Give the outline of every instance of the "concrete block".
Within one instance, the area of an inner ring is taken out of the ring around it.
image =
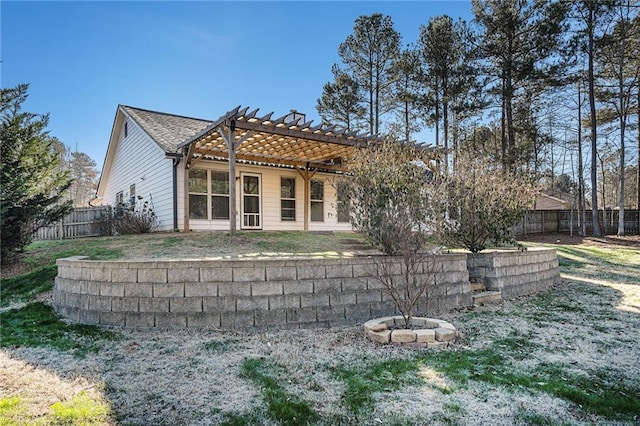
[[[292,308],[301,308],[300,295],[296,294],[291,294],[287,295],[269,296],[269,310],[281,309]]]
[[[316,279],[323,279],[326,277],[325,266],[323,265],[297,265],[296,269],[297,269],[297,280]]]
[[[218,292],[218,284],[214,282],[207,282],[193,283],[185,282],[185,297],[192,297],[213,296],[217,296]]]
[[[370,310],[371,316],[375,318],[379,317],[383,317],[396,314],[397,310],[395,303],[392,301],[386,301],[382,302],[370,302]]]
[[[348,291],[363,290],[367,289],[367,283],[368,279],[363,277],[359,278],[346,278],[342,280],[342,287],[343,291]]]
[[[446,342],[454,339],[456,335],[456,331],[446,328],[439,327],[441,328],[439,328],[434,329],[434,331],[436,340],[440,342]]]
[[[203,312],[203,302],[202,297],[180,297],[178,298],[169,298],[169,311],[172,312],[184,313],[199,312]]]
[[[313,281],[313,289],[314,293],[335,292],[340,292],[342,289],[342,281],[338,277],[333,279],[317,279]]]
[[[200,282],[200,268],[185,268],[181,267],[179,268],[172,268],[168,269],[167,282],[171,283]]]
[[[448,347],[448,342],[444,341],[434,341],[436,342],[431,342],[427,344],[427,347],[431,349],[442,349]]]
[[[416,341],[416,335],[415,331],[411,330],[403,329],[396,329],[391,332],[391,342],[401,343],[414,342]]]
[[[368,263],[366,264],[354,264],[352,268],[353,272],[353,277],[372,277],[377,275],[377,265],[374,263]]]
[[[97,296],[100,295],[100,284],[102,283],[95,281],[84,281],[80,282],[80,292],[83,294],[92,294]]]
[[[155,327],[181,328],[187,327],[186,314],[170,313],[156,313],[155,316]]]
[[[197,313],[187,313],[187,327],[206,328],[220,328],[220,313],[206,312],[199,312]]]
[[[234,267],[233,272],[233,282],[243,282],[262,281],[266,281],[266,274],[264,266],[257,266],[253,267]]]
[[[137,271],[126,268],[120,269],[111,269],[111,277],[112,281],[116,282],[129,283],[135,283],[137,280]]]
[[[339,305],[356,304],[356,292],[333,292],[329,293],[329,297],[330,305],[334,306]]]
[[[386,288],[385,284],[375,277],[371,277],[366,280],[367,287],[366,288],[370,290],[386,290]]]
[[[297,280],[297,271],[296,267],[290,266],[268,266],[265,268],[266,272],[266,280],[268,281]]]
[[[245,311],[264,310],[268,310],[269,306],[269,300],[267,296],[252,296],[246,297],[238,296],[236,299],[236,307],[237,311]]]
[[[432,329],[419,329],[415,330],[416,337],[416,341],[418,342],[422,342],[431,343],[435,342],[435,331]]]
[[[361,303],[376,302],[382,302],[382,295],[380,290],[369,290],[367,291],[360,291],[356,293],[356,303],[361,304]]]
[[[124,293],[125,297],[153,297],[153,284],[149,283],[124,283]]]
[[[315,322],[317,319],[317,313],[315,307],[307,307],[298,309],[294,308],[290,309],[287,309],[287,323],[298,323]]]
[[[75,307],[80,308],[81,307],[80,296],[81,295],[77,294],[66,292],[65,303],[66,306]]]
[[[153,283],[153,297],[184,297],[184,283]]]
[[[232,329],[245,328],[254,326],[254,312],[253,311],[249,312],[221,312],[221,327],[225,329]]]
[[[139,269],[137,275],[137,281],[140,283],[167,283],[167,270],[163,268],[161,269]]]
[[[345,316],[347,319],[358,320],[365,320],[371,318],[371,308],[369,304],[354,304],[352,305],[345,305]]]
[[[259,282],[252,282],[250,286],[251,286],[251,295],[256,296],[261,296],[280,295],[284,294],[283,289],[283,282],[279,281],[263,281]]]
[[[125,312],[99,312],[99,322],[101,325],[116,326],[125,326]]]
[[[352,265],[348,264],[346,265],[336,265],[326,266],[326,278],[353,278],[353,270]]]
[[[313,293],[313,286],[314,282],[311,280],[300,280],[296,281],[287,281],[283,283],[283,290],[284,294],[298,294]]]
[[[139,312],[169,312],[169,298],[139,298]]]
[[[128,312],[125,315],[125,326],[130,327],[155,327],[155,315],[152,313]]]
[[[112,297],[112,311],[117,312],[139,312],[139,299],[136,297]]]
[[[329,294],[325,293],[320,293],[316,294],[300,294],[301,304],[301,308],[310,307],[325,306],[329,306]]]
[[[78,322],[84,324],[95,325],[99,324],[100,320],[100,313],[96,311],[81,309],[78,313]]]
[[[391,331],[389,330],[384,330],[382,331],[374,332],[370,332],[368,335],[371,340],[378,343],[387,344],[390,342],[391,336]]]
[[[320,306],[316,308],[317,314],[317,321],[332,321],[341,320],[345,319],[345,314],[343,306]]]
[[[100,296],[109,296],[124,297],[124,283],[116,283],[112,282],[108,283],[102,282],[100,285]]]
[[[230,296],[225,297],[203,297],[203,312],[232,312],[236,311],[236,297]]]
[[[278,326],[286,324],[287,317],[286,314],[287,314],[286,309],[278,309],[274,310],[261,310],[255,311],[255,326]]]
[[[230,267],[200,267],[200,282],[212,282],[227,281],[229,282],[233,280],[233,269]]]
[[[91,275],[91,281],[110,282],[111,280],[111,269],[99,268],[91,268],[90,277]],[[76,279],[80,279],[79,275]]]
[[[111,311],[111,297],[93,296],[92,294],[89,298],[89,309],[102,312],[106,312]],[[69,303],[70,294],[67,294],[67,304],[74,306]]]
[[[231,296],[251,296],[251,282],[219,282],[218,285],[218,294],[220,297]]]
[[[64,317],[73,322],[78,322],[79,320],[79,315],[80,309],[76,307],[67,306],[63,306],[59,308],[58,314]]]

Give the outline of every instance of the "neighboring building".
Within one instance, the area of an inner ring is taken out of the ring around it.
[[[271,119],[272,113],[261,117],[254,111],[238,107],[214,121],[179,116],[120,105],[117,109],[94,205],[113,205],[124,202],[138,207],[145,202],[152,207],[157,217],[160,230],[225,230],[234,229],[291,230],[351,230],[347,211],[348,201],[340,194],[338,182],[344,171],[343,160],[369,144],[367,138],[326,125],[313,126],[296,110],[278,119]]]
[[[569,194],[559,194],[555,193],[551,195],[548,193],[539,193],[536,198],[534,210],[572,210],[572,202],[568,201],[572,196]]]

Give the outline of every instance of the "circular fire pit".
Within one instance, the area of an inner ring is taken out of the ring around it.
[[[364,325],[364,328],[368,338],[375,342],[385,344],[391,343],[402,344],[409,344],[437,348],[447,347],[449,343],[457,337],[458,333],[455,327],[451,323],[438,319],[419,317],[413,317],[411,323],[411,329],[404,329],[405,319],[400,315],[396,316],[384,317],[367,321]]]

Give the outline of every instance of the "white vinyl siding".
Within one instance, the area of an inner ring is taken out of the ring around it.
[[[122,116],[126,119],[127,137],[124,136],[124,123],[122,126],[108,174],[108,180],[105,185],[103,204],[114,205],[116,201],[116,194],[122,192],[123,201],[129,201],[131,197],[130,191],[134,188],[135,196],[143,197],[135,204],[148,202],[155,214],[159,225],[159,230],[168,230],[173,229],[173,207],[172,160],[166,157],[164,152],[132,119]]]
[[[237,184],[236,203],[238,214],[236,220],[236,229],[241,229],[241,182],[240,177],[244,174],[259,174],[261,178],[262,229],[267,231],[278,230],[304,230],[304,179],[295,171],[272,167],[250,166],[237,164],[236,169]],[[309,220],[309,231],[352,231],[350,223],[338,223],[336,192],[333,183],[335,176],[327,173],[318,173],[314,176],[314,180],[320,180],[324,182],[323,222],[313,222]],[[281,216],[281,181],[282,177],[295,179],[295,197],[296,201],[295,216],[295,221],[282,221]],[[212,220],[190,219],[190,230],[229,230],[229,220]],[[184,183],[183,185],[184,168],[182,162],[178,169],[178,188],[179,228],[183,228]],[[220,162],[203,160],[197,163],[198,169],[215,170],[228,173],[228,163]]]

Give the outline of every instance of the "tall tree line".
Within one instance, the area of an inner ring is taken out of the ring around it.
[[[342,62],[333,66],[334,79],[324,86],[316,107],[323,120],[372,135],[389,137],[403,143],[415,143],[425,129],[432,129],[436,136],[433,142],[443,148],[444,171],[453,171],[459,150],[481,152],[506,171],[535,174],[552,189],[561,187],[573,191],[583,212],[587,207],[586,193],[590,191],[590,207],[594,213],[591,227],[593,235],[601,235],[598,196],[602,197],[604,158],[599,152],[608,140],[618,160],[615,167],[617,204],[620,214],[618,233],[624,233],[624,209],[630,205],[629,188],[636,187],[635,205],[640,209],[640,168],[629,152],[629,145],[639,144],[635,157],[640,157],[640,138],[638,130],[640,117],[639,61],[640,41],[639,0],[471,0],[474,20],[468,23],[445,15],[433,17],[421,26],[418,40],[404,44],[390,17],[379,14],[358,17],[353,32],[337,49]],[[637,181],[625,186],[634,164]],[[582,175],[589,168],[589,179]],[[604,206],[614,207],[600,199]]]

